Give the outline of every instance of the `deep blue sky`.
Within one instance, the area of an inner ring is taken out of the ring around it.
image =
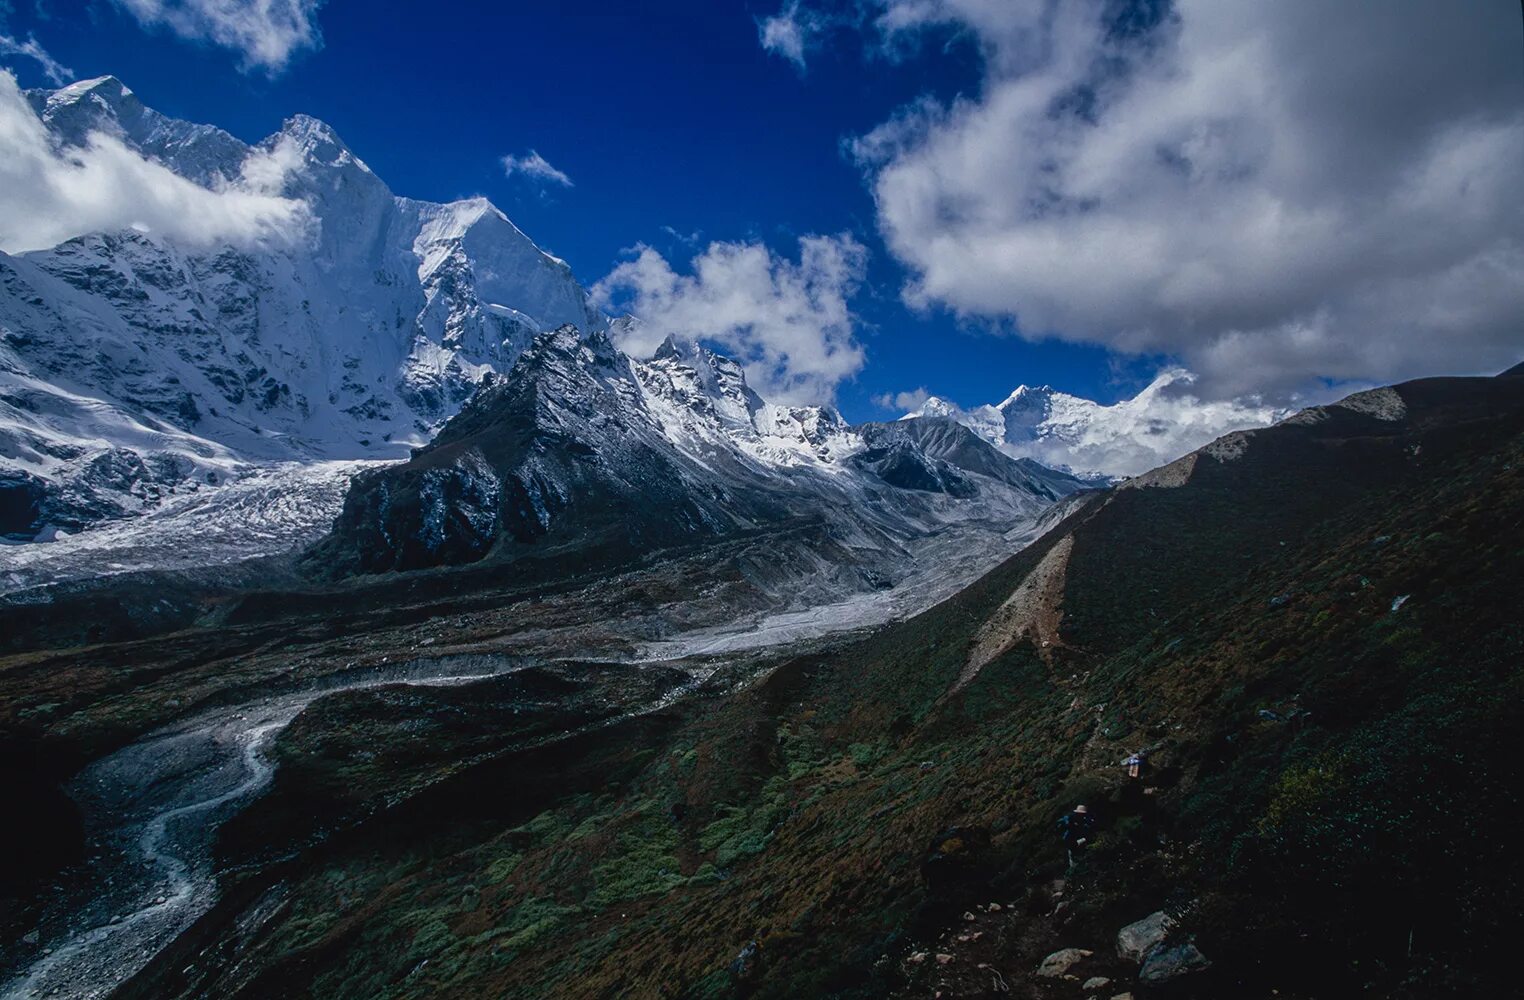
[[[264,137],[296,111],[322,118],[399,194],[439,201],[484,193],[590,285],[619,261],[621,250],[642,241],[662,250],[680,271],[695,250],[670,236],[666,228],[712,240],[760,239],[792,258],[799,234],[850,231],[871,249],[869,280],[855,301],[869,362],[861,373],[839,389],[839,402],[849,419],[883,418],[870,396],[924,386],[963,403],[997,402],[1018,383],[1045,383],[1105,401],[1132,393],[1153,368],[1135,361],[1120,376],[1101,350],[993,336],[942,313],[914,313],[898,301],[904,274],[877,239],[871,198],[857,169],[841,154],[842,139],[864,133],[922,93],[948,96],[978,87],[977,52],[955,39],[930,47],[907,66],[864,57],[856,45],[837,45],[812,60],[807,76],[759,46],[757,18],[777,11],[775,0],[658,0],[523,4],[330,0],[319,13],[324,46],[298,54],[282,75],[241,71],[235,53],[144,29],[105,0],[40,0],[11,0],[10,34],[35,38],[80,78],[115,73],[150,106],[176,117],[217,124],[249,142]],[[500,158],[532,148],[575,180],[573,189],[543,188],[503,175]],[[47,85],[34,64],[9,59],[24,87]]]

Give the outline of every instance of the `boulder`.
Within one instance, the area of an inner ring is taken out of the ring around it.
[[[1109,978],[1101,976],[1094,976],[1087,980],[1082,985],[1082,989],[1088,991],[1105,989],[1112,982]]]
[[[1045,978],[1057,978],[1067,975],[1072,967],[1092,955],[1093,951],[1077,948],[1065,948],[1048,955],[1040,964],[1036,971],[1037,976]]]
[[[1175,921],[1165,911],[1158,911],[1138,921],[1123,927],[1117,934],[1117,950],[1120,957],[1135,962],[1142,962],[1150,951],[1164,942],[1175,925]]]
[[[1139,981],[1150,984],[1161,984],[1171,982],[1188,975],[1202,971],[1210,967],[1211,963],[1192,942],[1170,947],[1159,947],[1150,952],[1140,972]]]

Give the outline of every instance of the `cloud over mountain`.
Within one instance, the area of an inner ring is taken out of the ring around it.
[[[855,320],[847,302],[862,279],[867,250],[849,234],[801,237],[797,263],[775,253],[760,242],[714,242],[690,261],[690,274],[678,273],[663,255],[648,246],[637,247],[635,257],[620,264],[592,288],[594,299],[608,311],[631,313],[642,322],[625,328],[618,346],[637,356],[649,356],[669,334],[714,343],[745,364],[748,378],[766,398],[790,402],[822,402],[831,399],[836,385],[860,370],[866,357],[854,334]]]
[[[869,0],[867,24],[872,46],[902,51],[933,31],[960,30],[978,43],[985,77],[977,91],[946,103],[924,98],[856,141],[852,148],[875,194],[880,229],[893,254],[910,270],[906,301],[1006,323],[1024,334],[1100,344],[1122,352],[1175,354],[1201,374],[1200,392],[1212,396],[1299,387],[1314,378],[1386,380],[1439,371],[1491,371],[1516,361],[1524,292],[1524,208],[1515,183],[1524,154],[1524,82],[1519,71],[1519,6],[1498,0],[1455,7],[1414,0],[1371,6],[1326,5],[1315,0],[1019,3],[1008,0]]]
[[[289,240],[304,233],[309,220],[305,204],[278,193],[285,170],[282,149],[253,153],[244,164],[242,175],[215,190],[194,183],[125,145],[120,139],[103,131],[91,134],[85,146],[58,150],[10,73],[0,70],[0,250],[11,253],[49,247],[80,234],[131,229],[201,245],[217,242],[248,243],[271,239]],[[90,80],[73,86],[90,87]]]

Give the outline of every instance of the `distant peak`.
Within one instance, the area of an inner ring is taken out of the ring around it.
[[[928,396],[919,407],[907,414],[900,419],[910,419],[922,417],[946,417],[956,412],[958,407],[949,401],[937,396]]]
[[[461,219],[479,219],[489,215],[494,216],[504,221],[508,221],[506,215],[499,210],[484,196],[479,195],[450,203],[449,207],[454,208]]]
[[[997,409],[1004,410],[1016,407],[1026,407],[1038,405],[1058,394],[1056,390],[1050,385],[1032,386],[1022,384],[1013,390],[1002,403],[998,404]]]
[[[370,169],[353,153],[330,125],[320,119],[304,114],[297,114],[285,120],[278,135],[293,142],[312,160],[337,165],[350,161],[368,173]]]
[[[654,353],[653,360],[669,359],[674,360],[683,360],[685,356],[684,345],[680,345],[674,334],[669,334],[662,342]]]
[[[301,136],[311,135],[327,138],[336,142],[340,141],[335,131],[325,121],[303,113],[296,113],[285,120],[282,125],[282,132],[290,135]]]
[[[141,104],[130,89],[115,76],[104,76],[89,80],[79,81],[54,91],[46,97],[45,119],[55,120],[61,117],[79,120],[75,117],[83,112],[94,128],[102,125],[99,114],[103,112],[111,118],[119,121],[141,111]]]
[[[66,103],[79,100],[88,95],[94,94],[111,99],[117,99],[132,96],[133,92],[118,77],[107,75],[87,80],[78,81],[54,91],[50,98],[50,103]]]

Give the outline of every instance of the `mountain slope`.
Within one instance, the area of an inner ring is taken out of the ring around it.
[[[96,520],[140,511],[171,491],[221,482],[252,462],[399,457],[456,411],[485,371],[506,369],[535,333],[567,323],[596,328],[603,323],[565,263],[544,253],[483,198],[438,205],[396,197],[326,124],[300,115],[252,147],[218,129],[169,119],[147,108],[118,80],[108,77],[26,95],[44,128],[65,154],[101,133],[196,184],[220,190],[257,161],[281,196],[301,203],[308,224],[303,232],[207,246],[136,229],[87,234],[43,250],[0,257],[0,496],[7,497],[0,534],[26,539],[49,527],[74,531]]]
[[[1520,812],[1512,759],[1524,684],[1518,561],[1524,550],[1524,380],[1430,379],[1355,398],[1199,452],[1190,466],[1090,498],[1035,545],[941,606],[863,640],[749,665],[611,741],[567,746],[558,755],[481,757],[477,733],[509,709],[482,703],[468,728],[478,767],[455,773],[453,739],[442,734],[404,767],[332,769],[328,762],[405,735],[426,706],[349,698],[282,742],[283,775],[226,848],[230,864],[249,856],[248,833],[315,808],[339,787],[363,801],[401,782],[450,773],[435,795],[366,832],[313,849],[279,873],[231,875],[228,900],[126,990],[127,996],[606,996],[1057,996],[1075,985],[1034,974],[1046,954],[1084,948],[1075,972],[1145,996],[1473,996],[1507,992],[1517,974],[1508,945],[1524,870],[1507,830]],[[1012,625],[1012,600],[1058,552],[1065,571],[1043,575],[1056,604],[1050,635],[1017,627],[970,678],[968,661],[990,629]],[[1118,929],[1163,910],[1175,929],[1145,967],[1116,953]],[[1079,801],[1089,802],[1098,830],[1068,877],[1052,822]],[[1139,748],[1151,751],[1149,778],[1130,785],[1117,764]],[[547,768],[580,778],[558,794],[543,781]],[[1211,964],[1191,971],[1169,962],[1198,952]]]
[[[963,521],[1008,529],[1031,523],[1042,509],[1083,485],[1072,477],[1017,464],[955,425],[940,420],[850,429],[832,409],[768,405],[747,387],[740,365],[703,348],[671,340],[647,363],[622,355],[600,330],[584,336],[567,327],[536,339],[506,376],[491,378],[439,435],[404,464],[373,471],[356,482],[329,538],[315,548],[309,563],[341,574],[522,558],[588,560],[611,566],[657,549],[799,521],[815,522],[867,564],[911,561],[910,543]]]

